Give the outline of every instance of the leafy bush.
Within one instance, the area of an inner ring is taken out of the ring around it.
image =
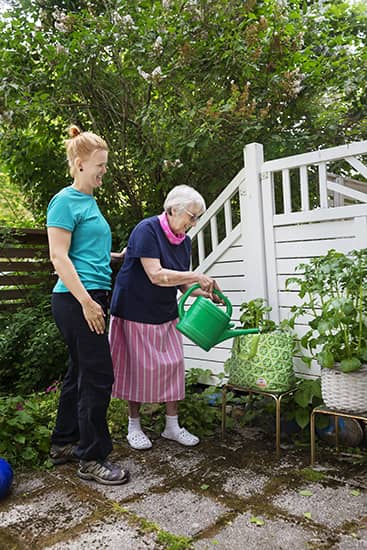
[[[7,394],[16,394],[26,395],[36,391],[40,391],[49,385],[51,381],[62,377],[66,369],[67,351],[65,344],[52,318],[49,298],[42,297],[37,306],[27,307],[11,315],[7,314],[0,314],[0,393]]]
[[[128,414],[127,401],[116,398],[112,398],[108,410],[107,415],[107,419],[110,432],[113,439],[118,440],[122,438],[122,434],[127,434]]]
[[[0,456],[5,458],[13,466],[50,466],[48,459],[51,433],[54,427],[60,392],[57,381],[43,392],[35,392],[26,397],[15,395],[8,397],[0,397]],[[212,385],[205,388],[200,382],[204,376],[212,373],[199,369],[193,369],[186,374],[186,397],[180,404],[180,422],[188,429],[201,437],[212,435],[220,425],[221,413],[219,408],[211,405],[214,395],[218,394],[219,389]],[[128,415],[127,402],[112,397],[107,415],[109,427],[112,437],[117,440],[121,439],[123,434],[127,434]],[[141,416],[142,427],[147,430],[160,434],[164,427],[165,419],[165,409],[164,404],[146,404],[142,407]]]
[[[18,396],[0,397],[0,456],[4,457],[12,466],[37,466],[46,464],[50,445],[50,436],[55,422],[59,392],[56,385],[45,393],[35,393],[26,398]]]
[[[298,317],[310,316],[309,329],[301,338],[301,345],[309,354],[302,359],[308,364],[315,358],[323,368],[338,368],[345,373],[352,372],[361,368],[367,361],[367,320],[366,316],[367,300],[367,248],[360,250],[352,250],[348,255],[332,249],[325,255],[313,258],[306,264],[300,264],[296,269],[302,273],[298,277],[290,277],[286,282],[287,286],[294,284],[298,286],[298,293],[302,304],[291,307],[294,315],[293,323]]]
[[[300,379],[295,392],[283,399],[283,405],[286,411],[284,416],[287,421],[295,420],[298,426],[303,430],[309,425],[310,419],[310,415],[314,407],[318,406],[322,404],[321,387],[321,383],[319,378],[315,379]],[[318,426],[322,425],[325,419],[318,419]]]
[[[204,386],[203,382],[207,380],[212,374],[210,370],[196,369],[192,369],[186,372],[185,381],[185,399],[179,403],[179,418],[180,424],[200,437],[213,435],[220,424],[221,418],[221,412],[218,407],[212,405],[214,396],[219,393],[220,389],[212,385]],[[121,436],[127,434],[128,417],[127,402],[123,400],[112,398],[109,408],[108,415],[108,422],[112,437],[116,439],[121,439]],[[143,405],[140,412],[141,420],[141,424],[144,430],[159,434],[163,431],[165,424],[165,404],[152,404],[148,403]]]
[[[180,424],[196,435],[203,437],[213,435],[220,425],[221,419],[221,412],[219,407],[212,405],[214,399],[214,404],[221,404],[221,398],[214,397],[219,393],[220,389],[214,385],[210,385],[202,389],[199,384],[207,381],[212,374],[210,370],[196,369],[191,369],[186,374],[185,382],[186,388],[185,399],[179,404],[179,414]]]

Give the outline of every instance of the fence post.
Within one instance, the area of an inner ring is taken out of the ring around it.
[[[264,242],[263,215],[261,185],[261,168],[264,161],[263,146],[257,143],[251,143],[244,148],[244,159],[246,175],[239,188],[242,234],[245,258],[245,269],[246,301],[259,297],[268,298],[266,275],[265,249]]]

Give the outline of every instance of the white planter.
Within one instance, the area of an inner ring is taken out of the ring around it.
[[[363,413],[367,411],[367,365],[363,365],[359,371],[348,373],[344,373],[335,368],[331,369],[321,368],[321,385],[322,397],[325,404],[329,408],[341,411],[355,413]]]

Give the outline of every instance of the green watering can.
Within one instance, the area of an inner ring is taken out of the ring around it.
[[[223,295],[220,291],[214,289],[214,293],[218,295],[225,303],[226,307],[226,313],[222,310],[209,299],[202,296],[197,297],[189,309],[185,312],[184,306],[187,299],[193,291],[200,287],[200,284],[195,284],[183,294],[178,305],[178,310],[180,319],[176,326],[178,330],[203,349],[208,352],[212,347],[225,340],[234,337],[242,335],[258,333],[259,328],[243,329],[233,329],[234,323],[230,323],[232,312],[232,305],[228,298]]]

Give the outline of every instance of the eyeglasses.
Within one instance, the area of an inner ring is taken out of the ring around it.
[[[202,214],[194,214],[185,208],[184,210],[190,217],[192,222],[197,222],[200,218]]]

